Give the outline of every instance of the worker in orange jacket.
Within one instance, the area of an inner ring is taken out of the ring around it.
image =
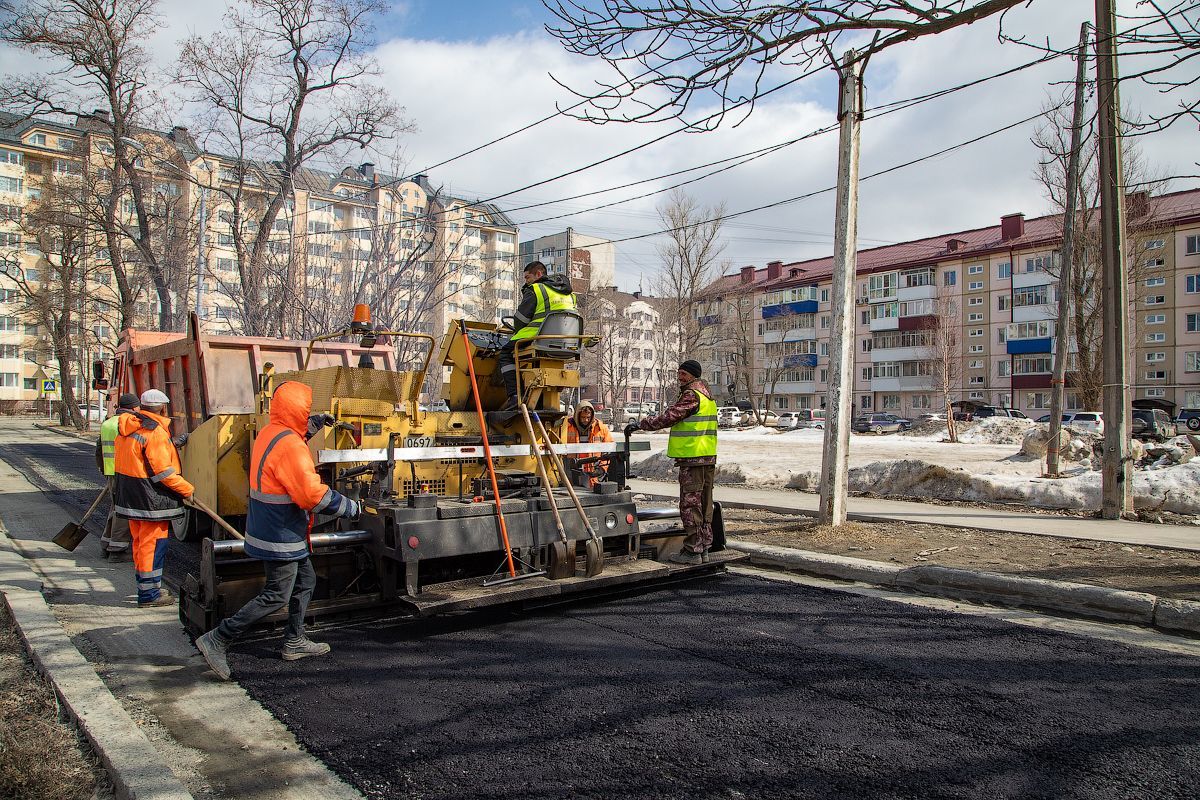
[[[172,522],[185,514],[183,501],[193,494],[194,486],[182,477],[178,451],[170,433],[171,419],[166,416],[168,396],[160,390],[150,388],[140,398],[141,410],[123,414],[119,421],[115,452],[115,513],[129,521],[133,544],[133,556],[139,608],[172,604],[172,598],[161,589],[163,566]]]
[[[614,441],[612,433],[604,423],[595,417],[594,407],[589,401],[583,400],[567,423],[566,443],[588,443],[603,442],[610,443]],[[607,462],[602,460],[579,465],[579,469],[588,474],[590,485],[594,486],[605,477]],[[572,454],[575,459],[584,459],[596,457],[598,453]]]
[[[304,631],[304,616],[317,582],[307,541],[314,517],[318,513],[354,519],[360,515],[360,504],[326,486],[318,476],[307,442],[322,427],[337,422],[328,414],[311,416],[312,388],[292,380],[281,384],[273,393],[270,409],[270,423],[257,434],[251,453],[249,504],[245,541],[245,555],[263,561],[267,581],[261,593],[233,615],[197,639],[195,644],[215,673],[224,680],[231,678],[226,652],[234,640],[262,618],[287,605],[288,622],[281,656],[287,661],[329,653],[329,644],[310,641]]]

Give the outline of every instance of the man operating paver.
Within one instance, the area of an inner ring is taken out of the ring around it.
[[[114,507],[108,516],[101,542],[101,553],[103,558],[115,561],[131,561],[131,549],[132,539],[128,521],[115,513],[115,485],[116,441],[119,432],[118,427],[120,416],[140,409],[139,398],[133,393],[124,393],[119,396],[117,408],[113,415],[104,420],[100,427],[100,434],[96,446],[97,469],[106,477],[109,487],[110,497],[114,502]]]
[[[694,360],[687,360],[680,364],[677,374],[681,392],[675,403],[661,414],[628,425],[624,432],[629,433],[639,430],[651,431],[671,427],[666,456],[674,459],[679,469],[680,513],[686,536],[681,552],[668,557],[674,563],[697,564],[705,562],[713,540],[712,526],[713,494],[717,447],[717,408],[710,389],[700,378],[703,368]]]
[[[179,456],[170,434],[171,419],[165,415],[169,398],[161,390],[151,389],[144,392],[140,399],[141,410],[120,415],[115,453],[116,498],[114,511],[129,520],[133,543],[138,607],[152,607],[172,604],[173,599],[161,589],[163,566],[172,522],[186,513],[182,502],[193,494],[194,486],[182,477]]]
[[[238,612],[195,640],[197,647],[215,673],[225,681],[231,676],[226,653],[234,640],[262,618],[288,605],[288,622],[281,656],[288,661],[329,653],[330,645],[309,640],[304,631],[304,616],[317,582],[307,539],[317,512],[356,520],[360,512],[359,503],[336,492],[321,481],[306,441],[322,427],[335,421],[329,414],[310,417],[312,388],[290,380],[280,385],[272,395],[269,424],[257,435],[251,452],[249,506],[244,553],[263,562],[267,582],[261,592]]]

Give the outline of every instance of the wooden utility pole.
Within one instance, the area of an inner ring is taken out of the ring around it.
[[[1063,241],[1057,294],[1058,312],[1054,340],[1054,366],[1047,451],[1047,476],[1060,477],[1060,442],[1065,391],[1065,379],[1069,340],[1070,304],[1075,277],[1075,233],[1084,111],[1088,36],[1089,24],[1085,21],[1081,26],[1080,38],[1077,53],[1077,66],[1071,136],[1065,186],[1066,193],[1063,223]]]
[[[859,157],[863,94],[862,76],[864,63],[852,49],[845,54],[840,71],[839,114],[840,127],[832,302],[833,319],[830,347],[830,379],[827,397],[820,489],[819,521],[836,527],[844,524],[847,518],[848,460],[853,385],[854,305],[854,286],[856,266]]]
[[[1102,471],[1102,517],[1115,520],[1132,511],[1128,432],[1129,399],[1127,361],[1127,324],[1126,271],[1124,267],[1124,191],[1119,123],[1119,101],[1114,0],[1096,0],[1097,112],[1099,127],[1102,280],[1101,287],[1103,322],[1103,375],[1104,449]]]

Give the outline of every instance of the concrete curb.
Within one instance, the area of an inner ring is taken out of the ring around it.
[[[1082,617],[1127,623],[1171,631],[1200,635],[1200,601],[1160,598],[1152,594],[1081,584],[929,565],[912,567],[902,567],[866,560],[729,539],[727,547],[749,554],[752,564],[912,591],[924,594],[1062,612]]]
[[[56,619],[41,593],[42,581],[16,551],[6,532],[0,529],[0,592],[15,621],[18,632],[38,669],[48,678],[66,710],[99,756],[113,783],[116,796],[122,800],[191,800],[191,795],[80,653]]]
[[[99,434],[98,430],[94,432],[82,431],[71,432],[58,426],[35,422],[33,427],[68,438],[80,441],[90,442],[94,442]]]

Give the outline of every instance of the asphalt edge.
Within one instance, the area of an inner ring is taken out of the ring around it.
[[[28,564],[0,522],[0,593],[15,622],[18,633],[35,665],[50,682],[64,709],[98,755],[111,780],[117,800],[192,800],[193,796],[175,776],[165,761],[75,646],[52,612],[42,593],[43,582]]]
[[[80,431],[72,432],[64,429],[60,426],[51,425],[39,422],[33,422],[34,427],[49,432],[57,434],[64,437],[80,441],[87,441],[94,442],[98,435],[98,432]]]
[[[862,559],[729,539],[726,546],[747,554],[752,565],[874,585],[935,596],[1065,613],[1079,617],[1151,627],[1175,634],[1182,633],[1200,636],[1200,601],[1161,598],[1153,594],[1074,583],[931,565],[905,567]]]

